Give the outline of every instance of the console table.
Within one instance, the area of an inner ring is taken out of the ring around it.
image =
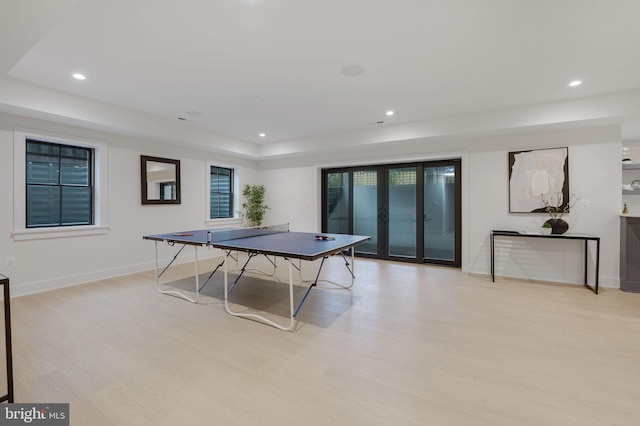
[[[490,236],[490,249],[492,282],[495,282],[495,269],[494,246],[494,241],[496,237],[522,238],[541,238],[548,239],[552,241],[565,240],[579,240],[584,241],[584,285],[598,295],[599,281],[599,268],[600,246],[600,237],[578,234],[544,234],[522,233],[515,231],[492,230]],[[596,246],[595,267],[595,282],[594,286],[590,286],[588,282],[588,257],[589,241],[594,241]]]
[[[6,363],[7,385],[7,394],[0,396],[0,402],[5,402],[14,403],[13,376],[12,355],[11,338],[10,304],[9,279],[1,274],[0,276],[0,283],[3,287],[4,309],[5,341],[6,347]]]

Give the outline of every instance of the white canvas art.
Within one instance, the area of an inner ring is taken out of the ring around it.
[[[559,148],[514,152],[509,153],[510,172],[509,185],[509,208],[511,213],[534,212],[545,212],[540,198],[559,200],[558,205],[567,203],[569,191],[568,184],[568,148]]]

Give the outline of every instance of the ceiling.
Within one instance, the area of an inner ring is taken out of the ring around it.
[[[63,121],[151,138],[167,135],[179,142],[181,135],[197,134],[199,146],[209,143],[236,153],[285,152],[286,147],[360,135],[377,141],[390,140],[406,131],[414,138],[433,136],[480,127],[470,123],[491,114],[495,129],[520,126],[508,120],[513,111],[548,110],[563,106],[575,115],[525,122],[542,126],[602,119],[621,124],[624,139],[640,139],[640,60],[638,53],[640,2],[632,0],[400,0],[395,2],[371,0],[128,0],[3,0],[0,30],[0,103],[5,110]],[[456,123],[440,131],[433,132],[435,123]],[[84,82],[72,78],[73,72],[86,75]],[[582,80],[578,87],[568,87],[571,80]],[[633,94],[620,102],[610,100]]]

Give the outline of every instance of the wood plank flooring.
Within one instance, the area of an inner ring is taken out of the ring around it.
[[[226,314],[222,302],[222,273],[215,277],[198,304],[157,293],[152,271],[19,298],[12,299],[16,402],[70,402],[71,425],[543,425],[640,425],[640,295],[603,288],[598,296],[582,286],[535,283],[471,276],[452,269],[361,259],[356,259],[356,283],[352,290],[314,289],[299,314],[297,331],[287,332]],[[284,323],[287,306],[286,267],[278,268],[279,282],[268,282],[255,275],[240,283],[231,295],[235,309],[261,309]],[[191,264],[177,265],[163,281],[190,290]],[[330,258],[325,276],[337,280],[349,280],[339,257]]]

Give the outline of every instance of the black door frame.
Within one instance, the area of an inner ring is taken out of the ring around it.
[[[377,170],[377,229],[378,235],[377,254],[363,253],[357,253],[358,256],[405,262],[434,264],[457,267],[461,267],[461,180],[461,159],[448,159],[441,160],[359,166],[322,169],[321,189],[322,221],[322,231],[327,233],[328,225],[327,205],[328,195],[327,177],[329,173],[349,173],[348,226],[348,233],[353,234],[353,172],[367,170]],[[387,248],[389,224],[388,215],[389,191],[388,173],[390,169],[406,167],[416,167],[416,218],[424,218],[424,168],[440,167],[444,166],[453,166],[455,171],[455,197],[456,201],[455,212],[455,255],[453,261],[424,258],[424,220],[416,220],[416,256],[411,258],[389,255]]]
[[[461,167],[461,159],[450,159],[446,160],[440,160],[423,162],[424,168],[438,167],[453,166],[456,179],[454,180],[455,185],[454,189],[456,206],[455,207],[455,218],[454,261],[435,259],[423,259],[424,263],[435,264],[446,266],[461,267],[461,255],[462,249],[461,244],[462,238],[462,190]],[[424,239],[424,222],[420,221],[422,228],[421,232]],[[421,196],[424,197],[424,188],[423,186]],[[424,250],[424,241],[423,239],[422,250]],[[424,186],[424,177],[421,182]],[[421,204],[424,205],[424,198]]]

